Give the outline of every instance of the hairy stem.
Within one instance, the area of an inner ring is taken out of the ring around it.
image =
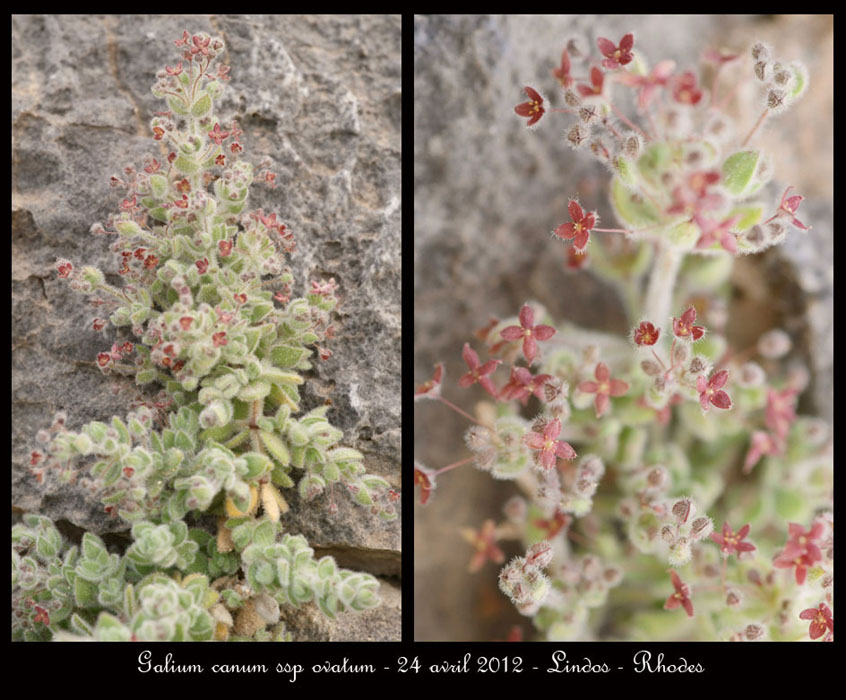
[[[654,323],[664,324],[670,315],[673,293],[678,271],[683,254],[671,244],[661,241],[657,244],[657,252],[648,285],[644,310],[644,317]]]

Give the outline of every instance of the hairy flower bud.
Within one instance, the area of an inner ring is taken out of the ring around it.
[[[789,335],[784,331],[780,329],[773,329],[760,336],[757,345],[758,352],[764,357],[771,359],[781,358],[791,351],[792,344]]]

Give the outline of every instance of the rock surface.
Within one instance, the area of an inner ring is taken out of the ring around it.
[[[12,313],[13,317],[13,505],[101,533],[123,528],[79,487],[41,491],[26,468],[36,431],[49,425],[55,411],[66,410],[70,428],[125,412],[135,393],[131,384],[116,384],[117,394],[92,363],[97,353],[123,335],[100,337],[88,328],[95,311],[54,274],[57,256],[115,272],[118,266],[106,240],[89,235],[89,226],[117,210],[118,194],[109,188],[109,177],[151,152],[160,158],[148,121],[164,105],[149,92],[157,71],[179,59],[173,42],[185,29],[224,37],[231,80],[216,110],[223,119],[238,118],[248,159],[257,164],[265,155],[273,158],[278,188],[252,187],[249,206],[277,212],[297,237],[298,248],[290,263],[299,292],[313,279],[336,278],[341,298],[331,359],[318,365],[306,383],[303,406],[306,410],[331,400],[330,420],[345,433],[344,443],[365,453],[367,467],[400,488],[400,175],[401,76],[399,16],[153,16],[17,15],[12,21],[13,89]],[[304,508],[294,496],[284,521],[287,531],[304,534],[315,548],[336,553],[340,564],[398,580],[400,573],[400,520],[384,525],[343,497],[337,499],[341,511],[332,519],[321,506]],[[287,624],[297,638],[340,639],[400,639],[400,604],[395,594],[390,605],[319,630],[307,611]]]
[[[542,302],[554,317],[621,334],[628,333],[624,311],[615,291],[586,272],[564,270],[564,247],[549,240],[552,228],[567,220],[567,199],[577,194],[585,208],[598,210],[607,227],[617,226],[607,201],[608,171],[589,156],[571,151],[564,143],[563,132],[570,118],[550,113],[530,131],[512,107],[525,99],[521,89],[529,84],[545,94],[551,108],[563,107],[563,94],[549,71],[558,66],[566,40],[576,35],[593,48],[598,35],[616,41],[630,30],[651,63],[671,57],[680,71],[697,69],[702,50],[713,43],[744,52],[758,38],[771,43],[778,55],[806,62],[811,78],[808,91],[798,103],[761,134],[762,144],[773,152],[776,174],[771,194],[775,204],[788,183],[807,197],[802,208],[813,228],[807,235],[792,231],[785,246],[757,260],[744,259],[756,267],[767,315],[759,320],[781,324],[801,343],[797,355],[812,364],[815,380],[804,410],[831,416],[832,300],[832,25],[830,16],[661,15],[657,16],[416,16],[415,20],[415,260],[414,380],[418,384],[431,377],[433,363],[446,362],[444,396],[467,409],[485,393],[457,388],[457,379],[466,369],[460,355],[462,344],[492,316],[513,316],[528,298]],[[465,573],[472,551],[457,534],[457,527],[479,527],[486,517],[501,519],[500,506],[515,489],[467,467],[445,474],[429,505],[415,508],[415,639],[456,640],[505,638],[511,624],[521,622],[528,637],[528,625],[496,588],[496,567],[489,563],[475,576]],[[467,424],[435,401],[415,406],[415,457],[435,469],[467,456],[461,437]],[[749,128],[761,108],[744,109],[743,128]],[[574,63],[574,76],[586,74],[582,63]]]

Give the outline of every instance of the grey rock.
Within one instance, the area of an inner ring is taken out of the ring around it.
[[[102,338],[88,328],[96,311],[54,274],[56,257],[99,266],[118,284],[117,263],[106,239],[89,235],[89,226],[116,211],[120,196],[109,188],[109,177],[130,164],[138,166],[147,151],[163,158],[150,134],[149,120],[164,104],[149,92],[157,71],[180,60],[173,42],[185,29],[224,37],[231,80],[216,110],[223,120],[238,118],[247,157],[256,165],[265,155],[273,158],[278,187],[273,190],[253,185],[249,207],[276,211],[297,237],[298,249],[290,261],[297,292],[306,289],[309,279],[336,279],[341,297],[331,358],[315,367],[304,389],[304,411],[331,401],[329,419],[346,433],[344,443],[365,453],[367,470],[383,475],[397,490],[400,486],[400,153],[400,16],[257,16],[217,15],[169,16],[17,15],[12,19],[13,91],[12,313],[13,321],[13,505],[20,510],[42,513],[102,534],[125,527],[102,514],[102,506],[78,485],[45,491],[37,487],[27,468],[36,430],[49,426],[55,411],[66,410],[71,430],[88,421],[124,414],[137,391],[129,382],[105,380],[93,363],[98,351],[128,337],[112,332]],[[284,521],[286,531],[306,533],[314,546],[345,552],[358,569],[399,577],[400,523],[375,523],[368,512],[337,493],[338,516],[327,517],[325,499],[305,507],[295,499]],[[378,613],[362,638],[399,639],[399,602],[388,612]],[[358,631],[349,627],[344,638],[354,639]]]

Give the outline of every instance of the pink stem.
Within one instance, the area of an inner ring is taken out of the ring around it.
[[[436,397],[443,403],[454,410],[474,423],[483,427],[488,427],[478,421],[469,414],[451,402],[441,396]]]
[[[644,137],[644,140],[651,141],[651,137],[635,125],[608,100],[608,105],[617,117],[626,124],[632,129]]]
[[[763,122],[769,112],[769,108],[765,108],[761,115],[743,142],[741,147],[745,147],[749,141],[758,129]]]
[[[474,456],[469,457],[436,470],[435,475],[438,475],[447,471],[451,470],[468,463],[473,461],[476,457]]]

